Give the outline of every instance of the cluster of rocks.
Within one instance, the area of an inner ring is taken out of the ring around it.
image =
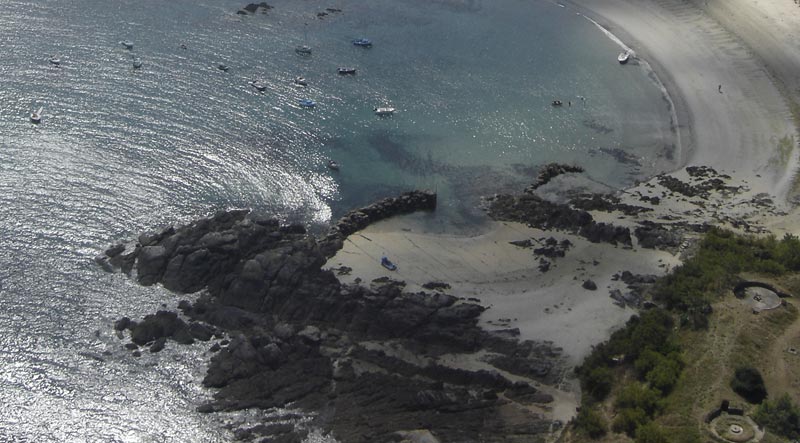
[[[300,225],[281,226],[276,220],[248,215],[247,211],[226,211],[185,226],[140,236],[136,245],[116,245],[97,261],[135,276],[143,284],[159,283],[176,292],[187,293],[204,289],[196,300],[179,303],[182,314],[162,310],[137,322],[123,317],[114,325],[118,331],[129,331],[134,355],[142,345],[157,353],[169,339],[179,343],[213,340],[212,357],[203,384],[216,390],[213,400],[198,409],[205,412],[288,406],[319,413],[313,425],[333,434],[342,442],[395,441],[403,432],[422,429],[444,441],[484,441],[489,442],[542,441],[554,423],[534,411],[553,399],[532,386],[532,382],[556,383],[560,376],[561,352],[548,343],[520,342],[513,334],[489,333],[478,326],[478,318],[485,308],[444,293],[407,293],[402,283],[389,280],[374,281],[370,287],[341,285],[332,272],[321,267],[345,235],[392,214],[435,205],[435,194],[419,193],[392,199],[347,214],[320,243]],[[246,440],[299,441],[306,431],[275,422],[236,430],[236,437]],[[472,356],[482,350],[485,370],[462,369],[437,363],[442,354]],[[506,372],[529,381],[511,382]],[[433,281],[432,289],[444,289],[446,284]]]
[[[342,10],[337,8],[326,8],[325,11],[320,11],[315,15],[319,18],[317,19],[322,19],[326,16],[330,14],[332,14],[342,12]]]
[[[712,168],[703,166],[698,166],[694,167],[686,167],[687,171],[696,183],[692,184],[684,182],[670,175],[662,174],[657,177],[659,184],[671,191],[689,197],[699,197],[705,199],[709,197],[712,191],[732,193],[739,191],[739,187],[726,185],[731,176],[720,174]]]
[[[536,180],[523,191],[527,193],[533,193],[538,188],[550,182],[554,178],[560,175],[568,173],[581,173],[585,171],[582,167],[575,165],[568,165],[555,163],[551,163],[545,165],[540,169]]]
[[[627,287],[627,291],[623,293],[620,289],[611,289],[610,296],[614,301],[615,304],[621,307],[630,306],[634,308],[648,308],[653,305],[649,302],[645,301],[645,292],[656,282],[657,278],[655,275],[648,275],[634,274],[629,271],[624,271],[620,274],[616,274],[612,276],[612,280],[616,281],[620,280],[625,283]]]
[[[524,193],[519,195],[497,195],[487,199],[488,204],[487,211],[494,220],[520,222],[532,227],[546,230],[555,229],[573,233],[581,236],[592,242],[605,242],[617,245],[631,246],[632,242],[629,229],[625,227],[620,227],[605,223],[597,223],[587,211],[573,208],[566,204],[556,203],[544,199],[534,194]]]
[[[571,204],[576,208],[588,211],[594,211],[613,212],[618,211],[629,216],[634,216],[644,212],[652,211],[654,209],[650,208],[622,203],[619,198],[608,194],[584,194],[571,199]]]
[[[237,11],[237,14],[242,15],[254,14],[261,10],[262,14],[266,14],[268,10],[272,9],[274,7],[264,2],[259,3],[250,3],[240,10]]]
[[[351,234],[366,227],[372,223],[397,215],[425,210],[432,211],[436,209],[436,194],[429,191],[412,191],[396,197],[386,198],[368,206],[348,212],[333,225],[325,236],[319,241],[320,247],[326,257],[331,257],[342,247],[344,239]]]
[[[644,248],[655,249],[666,249],[679,247],[682,241],[682,236],[680,232],[677,232],[662,225],[651,221],[643,221],[633,230],[639,245]]]

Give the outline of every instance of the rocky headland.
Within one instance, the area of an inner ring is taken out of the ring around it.
[[[124,345],[134,353],[161,351],[168,340],[183,343],[206,342],[213,353],[203,385],[215,389],[214,400],[197,408],[203,412],[290,407],[317,414],[312,426],[331,433],[341,442],[399,441],[416,436],[434,436],[441,441],[532,442],[544,440],[546,433],[561,426],[543,414],[553,399],[540,385],[554,385],[562,376],[560,351],[550,344],[518,340],[516,330],[488,332],[478,326],[478,318],[486,308],[440,291],[406,293],[403,282],[382,278],[365,285],[342,285],[331,270],[321,269],[327,258],[338,250],[348,235],[376,221],[397,214],[435,208],[435,194],[415,191],[348,213],[318,240],[299,225],[283,226],[275,219],[257,217],[242,210],[224,211],[186,226],[141,235],[135,243],[112,246],[97,260],[109,269],[121,269],[145,285],[159,284],[179,294],[194,294],[179,304],[180,312],[160,311],[137,321],[122,317],[114,326],[118,331],[129,331],[130,342]],[[300,441],[309,430],[280,422],[234,429],[235,438],[248,441]],[[431,282],[434,289],[446,287],[442,282]]]
[[[667,268],[662,260],[684,250],[687,239],[706,229],[709,223],[735,219],[739,226],[759,229],[748,217],[732,217],[725,207],[759,213],[767,203],[762,196],[749,197],[742,203],[743,186],[730,186],[731,179],[709,168],[687,168],[682,175],[662,175],[615,195],[578,193],[558,203],[538,193],[564,174],[582,174],[581,168],[546,164],[533,184],[518,194],[496,195],[486,199],[485,209],[494,220],[524,224],[535,231],[553,235],[507,241],[506,246],[532,252],[520,267],[544,273],[563,263],[575,270],[562,269],[532,297],[524,276],[518,289],[498,289],[495,295],[480,289],[459,293],[470,285],[439,277],[420,280],[451,258],[437,255],[458,246],[424,248],[430,263],[415,271],[408,256],[401,271],[362,279],[351,274],[365,259],[378,269],[377,260],[365,252],[366,244],[378,242],[398,253],[403,247],[389,238],[348,237],[380,221],[411,212],[436,210],[436,194],[415,191],[348,212],[322,235],[312,236],[302,225],[281,225],[277,219],[257,216],[245,210],[224,211],[182,227],[169,227],[139,236],[136,241],[111,247],[97,261],[107,269],[125,272],[144,285],[160,284],[178,294],[192,294],[178,304],[179,312],[161,311],[138,320],[121,318],[113,327],[131,338],[124,346],[134,354],[163,351],[168,341],[186,344],[206,341],[211,357],[203,384],[215,391],[213,400],[197,408],[202,412],[291,407],[315,418],[290,425],[281,418],[231,429],[237,439],[248,441],[301,441],[311,428],[321,430],[344,442],[423,441],[548,442],[574,413],[574,400],[555,400],[571,389],[567,374],[576,357],[587,350],[586,339],[597,340],[637,309],[651,307],[646,291]],[[565,341],[569,354],[553,343],[572,318],[595,314],[601,310],[609,317],[582,323],[572,338]],[[360,241],[360,258],[349,266],[332,264],[346,244]],[[496,254],[504,247],[495,240],[485,239],[482,253]],[[489,265],[487,277],[523,275]],[[552,314],[573,298],[572,306],[559,317]],[[602,297],[593,296],[602,286],[609,291]],[[656,250],[641,258],[637,249]],[[411,285],[393,276],[412,277]],[[457,268],[441,268],[452,277]],[[421,243],[410,242],[415,251]]]

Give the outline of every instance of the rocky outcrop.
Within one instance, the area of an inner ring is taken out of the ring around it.
[[[570,173],[581,173],[585,171],[582,167],[575,165],[569,165],[553,163],[542,166],[535,181],[524,190],[525,193],[533,193],[538,188],[550,182],[554,178],[560,175]]]
[[[274,7],[264,2],[259,3],[251,3],[242,8],[242,10],[237,11],[237,14],[243,15],[250,14],[256,14],[260,9],[263,14],[266,14],[268,10],[272,9]]]
[[[553,426],[550,421],[532,412],[528,405],[547,403],[553,399],[530,386],[514,385],[499,369],[533,381],[553,383],[560,377],[560,351],[545,343],[519,342],[513,334],[492,334],[477,326],[483,307],[444,293],[408,293],[403,283],[385,279],[374,280],[369,287],[341,285],[331,271],[320,268],[344,237],[369,223],[396,214],[435,206],[435,194],[412,193],[349,213],[319,242],[301,226],[281,226],[276,220],[249,216],[246,211],[221,212],[189,225],[140,236],[136,245],[110,247],[102,264],[128,270],[143,284],[159,283],[179,293],[205,289],[194,301],[180,301],[180,314],[163,310],[138,322],[125,318],[115,322],[115,329],[130,332],[130,348],[139,355],[138,346],[149,346],[151,352],[161,351],[170,340],[183,343],[212,339],[210,364],[203,385],[215,389],[214,400],[198,408],[204,412],[281,407],[288,404],[310,411],[320,411],[325,419],[315,425],[332,432],[342,442],[390,441],[401,431],[425,429],[443,441],[514,441],[534,441]],[[481,349],[493,357],[485,363],[496,370],[465,370],[436,363],[441,354],[472,355]],[[298,438],[306,431],[264,424],[235,430],[238,439]],[[432,282],[431,289],[447,289],[447,284]]]
[[[351,234],[366,227],[370,224],[393,216],[422,210],[433,211],[436,207],[436,194],[428,191],[413,191],[401,195],[397,197],[387,198],[368,206],[348,212],[333,225],[325,236],[319,242],[321,250],[326,257],[332,257],[342,247],[344,239]]]
[[[576,197],[571,200],[572,205],[577,208],[588,211],[597,211],[610,212],[619,211],[626,215],[633,216],[645,212],[652,211],[652,208],[642,207],[621,203],[619,198],[612,195],[602,194],[585,194]]]
[[[681,245],[682,239],[681,235],[666,227],[650,221],[642,221],[638,227],[634,229],[634,233],[641,247],[653,249],[664,249],[675,248]]]
[[[554,229],[570,232],[584,237],[593,242],[606,242],[614,244],[631,245],[630,232],[628,228],[618,227],[608,224],[595,222],[590,214],[585,211],[571,208],[569,205],[551,202],[533,194],[523,194],[519,195],[498,195],[488,199],[488,213],[495,220],[520,222],[536,228],[548,230]]]

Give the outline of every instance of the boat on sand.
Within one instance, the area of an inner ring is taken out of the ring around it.
[[[385,256],[381,258],[381,265],[387,269],[391,271],[395,271],[397,270],[397,266]]]

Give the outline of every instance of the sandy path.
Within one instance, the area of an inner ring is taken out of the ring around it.
[[[636,50],[638,56],[651,64],[673,97],[680,120],[689,124],[680,128],[689,164],[709,165],[750,183],[754,191],[767,192],[782,198],[790,188],[797,155],[794,148],[797,140],[795,127],[787,104],[762,63],[740,38],[728,31],[693,4],[679,0],[572,0],[572,4],[619,36]],[[745,27],[736,32],[748,32]],[[722,94],[717,88],[722,84]]]

